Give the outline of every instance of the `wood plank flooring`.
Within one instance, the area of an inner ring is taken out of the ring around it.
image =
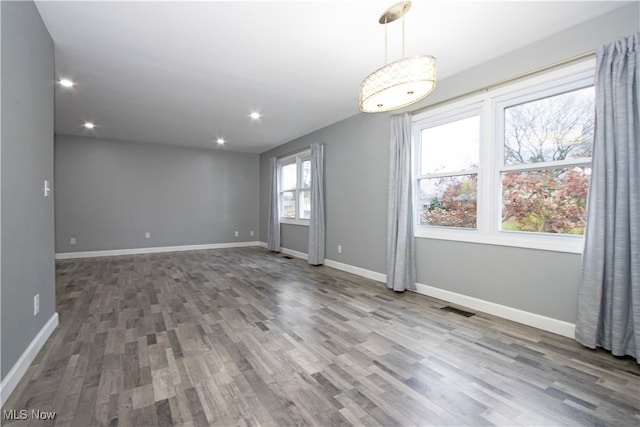
[[[497,425],[640,425],[640,367],[632,358],[616,358],[603,351],[587,350],[574,341],[481,313],[469,318],[441,310],[444,302],[413,293],[396,294],[379,283],[326,267],[313,267],[298,259],[287,259],[258,247],[57,261],[57,308],[60,324],[2,410],[56,411],[56,420],[4,420],[3,425],[110,426],[277,426],[312,425],[322,426]]]

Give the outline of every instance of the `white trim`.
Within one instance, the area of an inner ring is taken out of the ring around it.
[[[0,384],[0,406],[3,406],[18,384],[35,358],[55,329],[58,324],[58,314],[56,311],[38,333],[5,377]]]
[[[584,245],[584,237],[581,235],[556,235],[541,233],[528,232],[526,236],[521,236],[522,232],[498,231],[494,235],[483,234],[476,229],[454,229],[446,227],[433,227],[428,232],[416,227],[413,235],[418,238],[455,241],[490,245],[505,246],[521,248],[542,250],[546,251],[582,254]]]
[[[264,248],[268,248],[268,244],[267,242],[259,241],[258,243],[257,241],[257,246]]]
[[[325,266],[350,273],[373,280],[380,281],[378,282],[386,283],[386,275],[381,273],[350,265],[327,259],[325,259],[324,264]],[[290,249],[286,248],[281,248],[281,253],[308,260],[308,254]]]
[[[143,254],[154,253],[173,252],[199,250],[216,249],[243,247],[260,246],[260,242],[255,241],[249,242],[236,242],[212,244],[207,244],[180,246],[154,247],[96,251],[78,252],[56,253],[55,259],[64,259],[85,258],[111,256]]]
[[[290,163],[288,164],[294,163],[296,162],[290,162],[290,160],[295,159],[299,157],[303,158],[306,157],[310,157],[311,150],[310,148],[306,148],[301,150],[283,157],[278,158],[278,163],[284,163],[282,164]]]
[[[282,217],[278,219],[281,224],[283,224],[296,225],[309,227],[310,223],[310,219],[298,219],[286,218]]]
[[[281,248],[281,253],[299,258],[306,260],[308,260],[308,254],[306,253],[301,252],[286,248]]]
[[[574,339],[575,337],[575,324],[551,318],[522,310],[449,291],[418,283],[416,283],[416,292],[428,296],[477,310],[509,320],[563,336]]]
[[[370,279],[375,280],[379,282],[386,283],[386,274],[380,273],[362,268],[350,265],[327,259],[325,259],[325,265],[336,269],[354,274]]]

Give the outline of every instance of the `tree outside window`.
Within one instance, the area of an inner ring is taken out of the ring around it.
[[[582,251],[587,212],[587,195],[591,174],[592,141],[594,136],[595,94],[593,85],[595,61],[589,60],[546,73],[519,80],[458,101],[444,104],[414,116],[412,153],[414,181],[415,221],[415,236],[420,237],[564,251],[578,253]]]
[[[310,217],[310,203],[311,172],[310,153],[307,149],[307,151],[278,160],[279,193],[279,210],[280,221],[283,222],[306,225]]]
[[[437,226],[476,229],[477,217],[477,174],[479,158],[480,122],[478,114],[465,118],[423,129],[421,133],[420,152],[420,174],[418,178],[420,211],[419,216],[419,224],[425,226]]]
[[[504,108],[504,155],[501,173],[502,191],[502,230],[568,234],[583,234],[586,221],[586,205],[590,174],[590,163],[592,150],[594,103],[594,87],[589,87]]]

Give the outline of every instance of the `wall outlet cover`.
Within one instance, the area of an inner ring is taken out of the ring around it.
[[[36,316],[39,312],[39,294],[35,294],[33,304],[34,302],[34,316]]]

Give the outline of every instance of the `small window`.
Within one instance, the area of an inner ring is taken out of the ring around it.
[[[419,218],[418,222],[420,226],[441,227],[451,227],[475,229],[477,222],[477,184],[479,157],[480,123],[479,115],[474,115],[423,128],[420,132],[419,139],[418,192]]]
[[[279,202],[280,222],[307,225],[310,218],[311,206],[310,198],[311,176],[310,152],[306,151],[280,160],[278,169],[279,185]]]

